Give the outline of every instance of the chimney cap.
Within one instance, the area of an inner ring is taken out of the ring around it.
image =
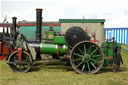
[[[44,9],[38,8],[37,7],[36,11],[42,11]]]
[[[13,18],[12,16],[12,19],[16,19],[18,18],[14,16]]]

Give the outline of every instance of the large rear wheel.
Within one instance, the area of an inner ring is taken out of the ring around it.
[[[94,43],[90,42],[83,41],[79,43],[74,46],[71,53],[70,57],[70,61],[72,66],[75,71],[81,74],[93,74],[99,71],[101,68],[104,62],[104,58],[103,53],[99,46]]]

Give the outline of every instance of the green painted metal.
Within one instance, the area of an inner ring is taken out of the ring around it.
[[[106,41],[105,44],[104,42],[102,46],[102,50],[104,53],[104,65],[102,66],[107,66],[112,64],[112,61],[106,57],[112,57],[113,60],[114,55],[114,51],[116,46],[118,47],[122,47],[121,46],[118,42],[117,45],[116,42],[112,43],[114,42],[109,42],[107,43]]]
[[[67,45],[62,45],[64,46],[60,46],[57,48],[58,52],[59,55],[63,55],[67,53],[68,49]]]
[[[56,46],[55,44],[49,44],[41,43],[42,45],[41,44],[41,49],[40,50],[42,54],[56,54],[57,51]]]
[[[55,35],[54,31],[48,31],[47,34],[46,38],[49,40],[54,39],[54,35]]]
[[[104,23],[105,21],[105,19],[59,19],[59,22],[62,23]]]
[[[24,35],[25,36],[27,40],[35,40],[36,39],[35,35],[36,31],[36,26],[20,26],[19,30],[20,28],[20,33]],[[50,30],[50,26],[42,26],[42,36],[44,36],[44,33]],[[57,33],[60,33],[61,31],[61,27],[59,26],[53,26],[53,30]]]
[[[47,44],[43,42],[40,44],[42,44],[40,50],[42,54],[46,54],[59,55],[63,55],[68,51],[68,47],[65,45],[60,46],[55,44]]]
[[[57,44],[66,44],[66,42],[64,36],[54,36],[54,43]]]

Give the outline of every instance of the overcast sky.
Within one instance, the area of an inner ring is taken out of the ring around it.
[[[35,21],[36,19],[35,20],[36,13],[35,9],[38,8],[42,8],[43,10],[43,20],[46,21],[58,21],[58,20],[63,18],[68,19],[83,19],[83,15],[85,19],[104,19],[106,20],[105,25],[105,27],[128,27],[128,0],[1,0],[0,3],[0,22],[2,22],[5,15],[6,16],[7,14],[8,21],[11,22],[11,17],[15,16],[18,17],[18,21],[24,20],[31,21]]]

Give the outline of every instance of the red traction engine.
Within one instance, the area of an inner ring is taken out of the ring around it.
[[[12,20],[13,24],[11,25],[8,23],[6,23],[2,24],[3,30],[2,34],[1,32],[0,35],[0,60],[7,60],[9,55],[13,52],[14,52],[15,45],[16,37],[18,33],[16,30],[17,30],[16,27],[16,17],[13,17]],[[10,28],[10,32],[9,34],[9,30]],[[6,28],[6,33],[5,31]]]

